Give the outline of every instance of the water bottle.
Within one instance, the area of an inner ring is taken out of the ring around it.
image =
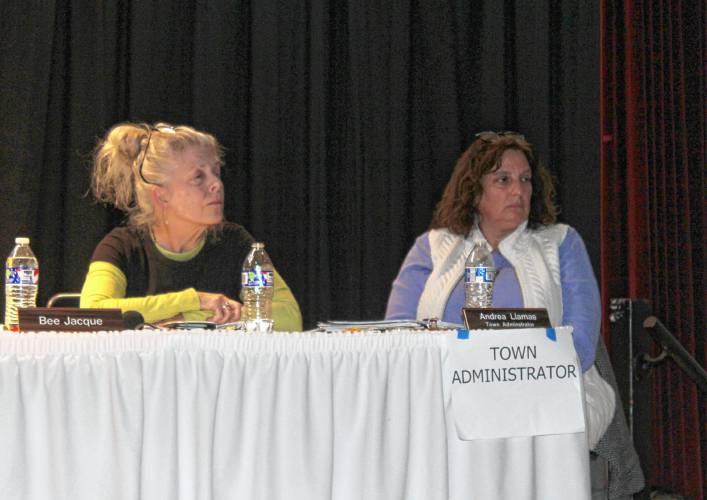
[[[5,310],[4,325],[7,330],[18,331],[18,307],[36,307],[36,301],[39,277],[39,267],[38,262],[29,245],[30,239],[26,237],[16,237],[15,246],[6,261],[5,280]]]
[[[242,266],[241,295],[243,306],[241,310],[241,316],[247,331],[253,331],[268,332],[272,330],[272,300],[274,293],[274,270],[271,260],[266,252],[264,243],[254,242],[249,253],[245,259]]]
[[[488,250],[486,244],[479,244],[475,244],[467,258],[465,264],[464,284],[465,290],[465,308],[488,308],[492,306],[493,288],[496,271],[491,254]]]

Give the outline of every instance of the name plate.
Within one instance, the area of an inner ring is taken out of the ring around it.
[[[121,309],[100,309],[64,308],[58,307],[56,308],[18,308],[19,331],[64,331],[77,332],[100,331],[113,331],[125,329]]]
[[[549,316],[546,309],[542,308],[462,308],[462,318],[466,328],[470,330],[483,329],[497,329],[540,328],[550,328]]]

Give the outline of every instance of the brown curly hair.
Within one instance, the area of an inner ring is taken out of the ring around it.
[[[483,136],[474,141],[457,161],[451,177],[435,210],[430,228],[435,229],[444,228],[456,234],[467,235],[474,224],[477,212],[476,207],[482,192],[481,180],[484,175],[497,169],[500,165],[502,155],[508,150],[514,149],[523,153],[528,161],[532,174],[532,191],[528,227],[535,228],[542,225],[555,223],[558,210],[554,203],[555,190],[551,174],[537,157],[534,147],[519,134],[492,134],[493,140]]]

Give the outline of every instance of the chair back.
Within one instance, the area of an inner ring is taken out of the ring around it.
[[[63,293],[58,293],[52,296],[47,302],[46,307],[79,307],[80,303],[80,293],[71,293],[65,292]]]

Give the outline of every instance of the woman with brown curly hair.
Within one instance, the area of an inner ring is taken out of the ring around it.
[[[493,295],[493,307],[539,307],[547,309],[553,325],[570,325],[574,327],[573,340],[584,371],[589,369],[594,361],[601,316],[597,283],[582,239],[572,227],[556,223],[556,209],[552,201],[555,193],[550,174],[538,159],[535,149],[522,135],[511,132],[482,132],[458,160],[433,217],[430,230],[418,238],[403,263],[391,290],[386,315],[388,319],[436,318],[458,324],[464,301],[463,275],[465,260],[475,242],[490,246],[497,272]]]

